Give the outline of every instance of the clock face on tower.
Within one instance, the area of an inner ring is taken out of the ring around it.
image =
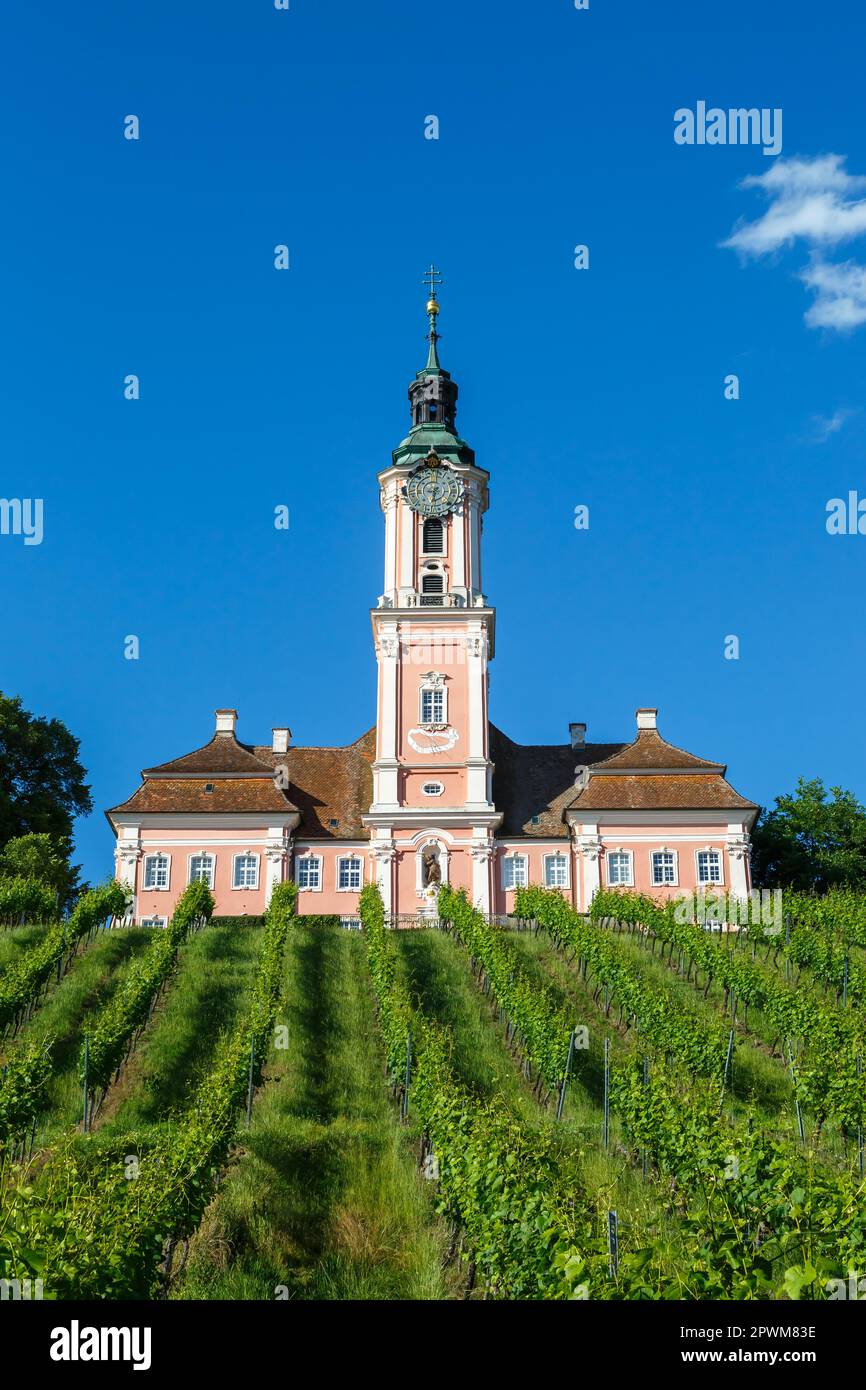
[[[464,490],[462,480],[447,467],[426,464],[411,475],[406,486],[406,497],[411,509],[424,517],[441,517],[454,510],[460,505]]]

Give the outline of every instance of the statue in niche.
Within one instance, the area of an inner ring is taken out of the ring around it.
[[[423,880],[425,888],[438,888],[441,884],[441,869],[439,863],[439,853],[436,847],[431,846],[424,851],[423,860]]]

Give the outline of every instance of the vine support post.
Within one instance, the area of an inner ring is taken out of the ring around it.
[[[643,1061],[643,1085],[645,1089],[649,1087],[649,1058],[645,1057]],[[642,1150],[642,1176],[645,1181],[648,1173],[648,1152],[645,1146]]]
[[[557,1106],[556,1119],[560,1120],[562,1116],[567,1085],[571,1070],[573,1058],[575,1041],[575,1030],[573,1029],[570,1037],[568,1053],[565,1074],[561,1082]]]
[[[85,1032],[84,1043],[83,1082],[83,1128],[85,1133],[88,1132],[89,1125],[88,1108],[88,1081],[89,1059],[89,1035]]]
[[[864,1154],[863,1131],[862,1124],[858,1126],[857,1134],[858,1148],[858,1160],[859,1174],[862,1180],[864,1173]],[[862,1061],[861,1056],[858,1052],[856,1061],[857,1073],[859,1078],[862,1073]]]
[[[609,1149],[610,1110],[610,1039],[606,1037],[604,1047],[604,1074],[603,1145],[605,1150]]]
[[[247,1098],[246,1113],[246,1119],[247,1127],[251,1126],[252,1113],[254,1070],[255,1054],[255,1041],[253,1036],[251,1040]]]
[[[789,1039],[787,1046],[789,1065],[794,1092],[794,1096],[799,1138],[801,1142],[805,1142],[805,1134],[802,1113],[799,1098],[796,1071],[794,1065],[791,1043]]]
[[[406,1061],[404,1077],[404,1090],[401,1108],[401,1117],[404,1121],[408,1118],[409,1102],[409,1090],[411,1071],[411,1062],[412,1058],[411,1047],[411,1032],[407,1032],[407,1038]]]
[[[608,1241],[609,1263],[609,1279],[616,1281],[618,1274],[618,1219],[616,1210],[609,1210],[608,1215]]]
[[[734,1029],[731,1028],[729,1036],[720,1097],[719,1112],[721,1114],[724,1104],[725,1091],[727,1086],[732,1059],[734,1042]]]
[[[788,950],[790,944],[791,922],[791,917],[790,913],[785,913],[785,948],[786,952],[785,965],[785,977],[786,983],[790,983],[790,960]]]

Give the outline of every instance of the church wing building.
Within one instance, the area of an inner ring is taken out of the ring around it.
[[[558,888],[581,910],[600,886],[627,886],[663,895],[703,887],[744,896],[750,889],[749,834],[758,808],[729,786],[725,765],[692,755],[662,738],[655,709],[637,709],[635,737],[621,743],[593,743],[580,723],[569,724],[569,740],[560,745],[517,745],[489,721],[489,668],[495,652],[495,612],[482,587],[482,520],[489,503],[489,476],[456,431],[457,385],[439,363],[436,292],[429,300],[428,360],[409,387],[412,428],[377,479],[384,527],[384,587],[370,616],[378,675],[376,725],[346,747],[296,747],[287,727],[274,728],[268,746],[240,742],[234,709],[218,710],[211,741],[194,751],[143,771],[141,787],[107,814],[116,836],[116,875],[133,889],[135,921],[165,923],[187,882],[203,877],[214,890],[219,916],[261,914],[275,884],[293,876],[299,887],[299,911],[355,917],[362,884],[379,882],[388,912],[400,919],[435,916],[438,885],[460,886],[483,912],[508,913],[516,887],[532,882]]]

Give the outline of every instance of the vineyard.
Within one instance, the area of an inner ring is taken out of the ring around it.
[[[866,901],[854,893],[785,897],[782,931],[756,918],[730,933],[710,930],[682,907],[621,890],[598,893],[585,917],[553,889],[519,888],[513,918],[491,921],[445,885],[439,892],[439,919],[426,930],[392,931],[376,887],[361,891],[361,932],[343,930],[338,918],[297,917],[294,885],[279,885],[264,918],[215,920],[208,887],[190,884],[166,929],[128,926],[124,891],[112,884],[85,894],[64,921],[22,881],[8,890],[0,946],[0,1278],[38,1282],[45,1299],[207,1299],[822,1300],[866,1260]]]

